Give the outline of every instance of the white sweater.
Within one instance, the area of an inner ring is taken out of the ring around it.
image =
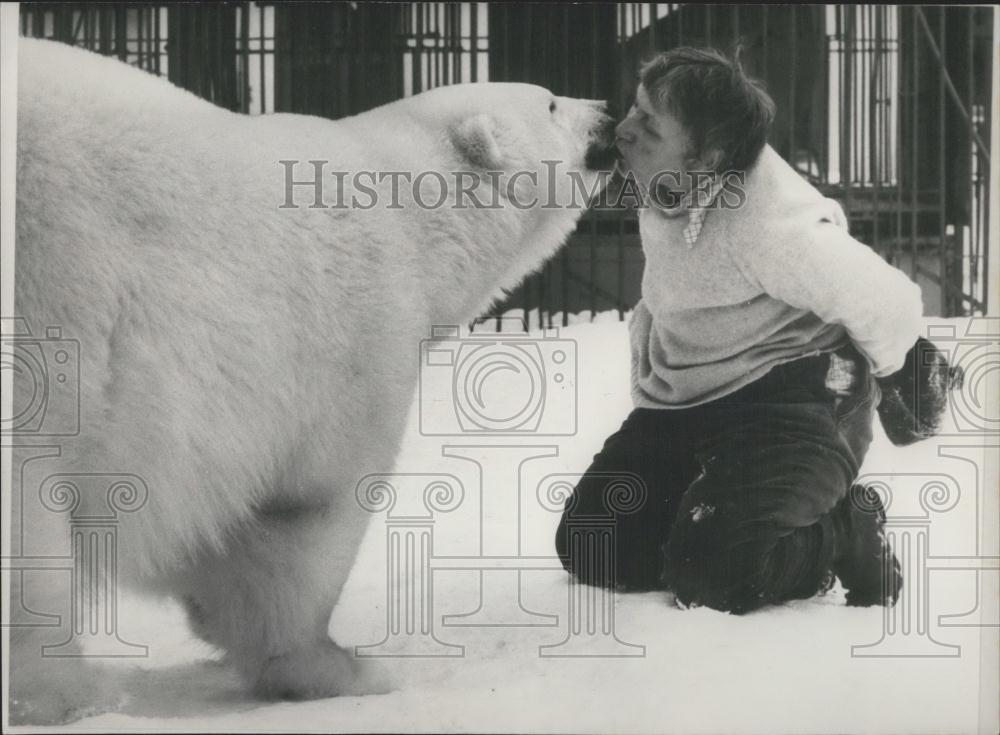
[[[767,145],[747,177],[745,203],[735,209],[718,206],[708,212],[695,245],[689,247],[682,235],[688,216],[669,218],[649,207],[640,213],[640,230],[646,262],[641,299],[630,323],[633,401],[638,407],[679,408],[711,401],[745,386],[781,363],[837,349],[850,338],[869,361],[876,377],[897,372],[921,330],[922,301],[919,287],[866,246],[849,236],[844,212],[834,200],[825,198]],[[732,194],[722,193],[715,203],[736,202]]]

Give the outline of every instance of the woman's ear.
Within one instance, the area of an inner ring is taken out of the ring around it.
[[[722,151],[716,148],[710,148],[703,151],[701,155],[688,161],[689,170],[706,171],[717,171],[722,161],[723,156]]]
[[[485,114],[479,114],[461,121],[452,131],[452,141],[461,156],[475,167],[485,169],[499,169],[503,163],[501,151],[494,134],[495,122],[491,117]]]

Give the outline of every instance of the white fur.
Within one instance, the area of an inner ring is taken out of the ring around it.
[[[226,651],[249,685],[262,694],[313,697],[371,689],[346,655],[326,638],[327,620],[354,559],[367,520],[352,493],[361,476],[391,470],[417,377],[419,343],[435,324],[462,324],[559,248],[580,215],[579,208],[418,211],[403,193],[404,209],[279,209],[285,195],[282,159],[330,161],[325,170],[409,171],[471,169],[495,157],[506,172],[524,168],[540,172],[539,196],[547,184],[541,159],[559,159],[583,173],[588,189],[597,176],[583,167],[584,150],[604,115],[594,103],[559,97],[556,114],[549,112],[550,92],[530,85],[496,84],[442,88],[341,121],[284,114],[253,118],[225,111],[122,63],[61,45],[21,39],[18,139],[16,312],[36,330],[55,325],[81,344],[81,435],[61,442],[63,455],[46,466],[46,473],[124,472],[141,476],[150,490],[147,506],[119,520],[123,581],[181,597],[191,606],[194,630]],[[88,689],[95,682],[68,661],[39,661],[37,645],[66,637],[66,631],[13,629],[12,694],[22,721],[54,721],[109,706]],[[29,487],[22,512],[31,544],[57,554],[67,551],[65,520],[37,507]],[[65,608],[67,601],[44,574],[28,574],[12,589],[39,609]],[[295,201],[308,205],[313,196],[299,187]],[[103,497],[84,497],[84,505],[103,506]],[[304,162],[294,170],[299,180],[311,172]],[[326,179],[327,201],[333,202],[333,178]],[[377,188],[388,202],[388,182]]]

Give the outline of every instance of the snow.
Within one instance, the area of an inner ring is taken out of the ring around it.
[[[433,633],[454,657],[369,659],[396,683],[392,693],[297,703],[259,703],[245,696],[208,647],[192,638],[176,604],[126,598],[121,607],[123,638],[150,644],[150,658],[139,663],[135,674],[151,694],[133,699],[121,712],[89,718],[73,726],[80,730],[234,731],[239,730],[416,732],[420,731],[645,732],[996,732],[995,720],[980,721],[980,672],[995,669],[995,650],[982,662],[980,615],[996,623],[995,572],[976,573],[968,557],[997,554],[983,518],[995,518],[995,486],[983,476],[983,438],[946,429],[943,436],[902,450],[891,446],[879,429],[862,474],[884,479],[895,494],[889,517],[910,515],[926,478],[940,476],[945,487],[961,488],[961,496],[952,509],[932,515],[923,537],[933,558],[961,557],[907,579],[915,595],[922,579],[929,585],[925,608],[907,598],[897,609],[894,657],[852,657],[852,647],[876,643],[887,636],[885,610],[846,608],[840,587],[823,596],[737,617],[706,609],[679,610],[668,593],[617,594],[607,598],[591,588],[576,590],[552,559],[552,538],[560,515],[543,507],[537,492],[545,477],[582,472],[607,435],[616,430],[629,410],[627,326],[610,313],[561,329],[557,339],[574,340],[577,352],[578,426],[574,436],[425,436],[420,433],[418,396],[395,473],[448,474],[459,479],[465,494],[452,511],[433,515]],[[380,643],[387,635],[387,514],[375,513],[365,542],[331,622],[332,636],[346,648]],[[568,613],[570,597],[613,614],[613,635],[570,635]],[[480,551],[516,556],[522,569],[478,571]],[[568,658],[540,656],[540,648],[568,640],[576,646],[548,650],[586,654]],[[910,544],[905,518],[889,534],[895,543]],[[995,719],[995,690],[987,684],[981,695],[994,702],[983,710]],[[964,335],[966,321],[934,320]],[[399,503],[411,503],[420,487],[406,494],[402,477]],[[482,400],[501,400],[495,387]],[[518,380],[524,376],[498,374],[497,380]],[[519,618],[530,627],[503,625]],[[561,389],[575,387],[571,374]],[[424,387],[440,396],[441,385]]]

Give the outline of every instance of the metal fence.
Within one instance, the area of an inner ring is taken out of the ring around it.
[[[481,81],[524,81],[542,84],[558,94],[609,99],[624,109],[634,91],[638,63],[653,53],[680,45],[711,45],[730,51],[739,45],[746,70],[764,81],[779,107],[770,143],[822,192],[841,201],[850,218],[852,234],[911,275],[922,286],[927,314],[984,314],[988,296],[987,251],[991,101],[992,7],[967,7],[517,3],[238,3],[22,3],[22,34],[46,37],[91,48],[161,75],[223,107],[252,114],[289,111],[339,118],[439,85]],[[574,313],[616,309],[621,316],[638,300],[643,263],[635,211],[589,211],[567,245],[496,309],[521,308],[545,325]]]

